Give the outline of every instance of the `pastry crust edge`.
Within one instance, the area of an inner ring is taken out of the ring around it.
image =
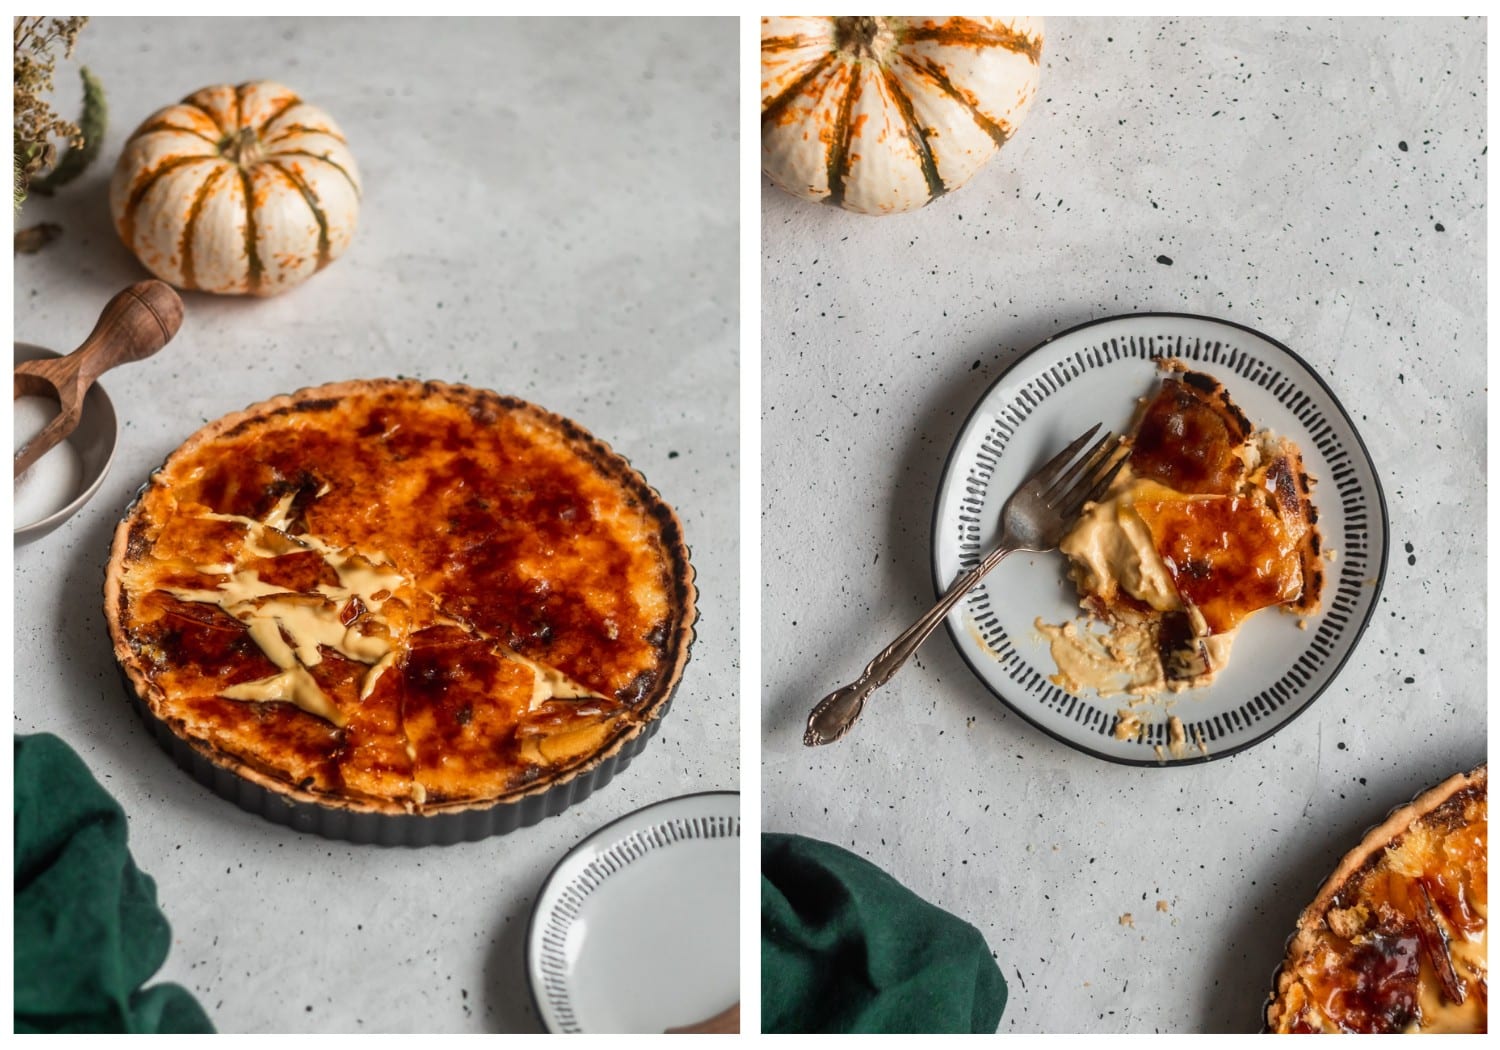
[[[1375,857],[1389,847],[1416,823],[1465,790],[1478,787],[1487,795],[1487,762],[1470,771],[1457,773],[1393,810],[1384,821],[1368,831],[1357,846],[1346,854],[1309,904],[1302,911],[1277,973],[1275,989],[1265,1008],[1265,1026],[1267,1031],[1276,1032],[1285,1009],[1284,1004],[1289,992],[1298,983],[1294,964],[1315,947],[1317,934],[1337,893]]]

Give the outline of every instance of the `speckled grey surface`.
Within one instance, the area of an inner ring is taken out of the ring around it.
[[[174,938],[163,977],[187,984],[223,1031],[504,1031],[536,1028],[520,961],[529,908],[543,878],[569,848],[599,826],[657,799],[738,785],[738,148],[735,20],[680,22],[95,21],[84,30],[78,55],[107,85],[113,125],[101,165],[56,200],[28,205],[24,220],[57,219],[67,234],[41,255],[16,259],[16,338],[67,350],[84,338],[110,294],[143,276],[109,225],[104,187],[125,135],[154,109],[209,83],[278,78],[339,120],[362,167],[365,189],[359,231],[347,255],[302,287],[268,302],[187,296],[184,328],[160,356],[104,377],[125,426],[113,473],[81,515],[47,539],[16,550],[15,730],[56,732],[75,746],[128,812],[133,855],[156,880]],[[473,383],[524,397],[575,419],[623,452],[680,512],[699,578],[701,619],[691,661],[667,722],[634,764],[591,799],[535,827],[484,842],[418,851],[353,846],[300,835],[240,811],[188,778],[155,744],[122,696],[100,613],[102,575],[112,526],[147,473],[202,422],[307,383],[401,374]]]
[[[763,827],[824,837],[877,862],[918,893],[974,923],[986,936],[1011,988],[1001,1031],[1254,1031],[1272,974],[1301,906],[1367,826],[1429,784],[1485,759],[1485,21],[1081,20],[1050,18],[1039,100],[1015,139],[963,189],[912,215],[873,219],[805,203],[763,186]],[[799,736],[811,703],[848,678],[931,602],[930,524],[937,479],[962,420],[989,382],[1020,353],[1050,335],[1091,318],[1152,309],[1219,315],[1282,340],[1318,368],[1362,430],[1389,501],[1393,554],[1374,621],[1342,674],[1309,711],[1267,742],[1224,761],[1165,771],[1114,766],[1068,749],[1011,714],[971,676],[942,632],[879,694],[844,742],[808,751]]]

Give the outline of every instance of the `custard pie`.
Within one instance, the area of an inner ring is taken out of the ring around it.
[[[106,579],[106,611],[117,660],[147,715],[205,762],[294,802],[374,814],[428,815],[496,805],[557,788],[618,755],[664,712],[686,662],[695,614],[695,589],[678,518],[627,462],[575,424],[523,401],[468,387],[410,379],[338,383],[274,399],[206,426],[180,447],[151,478],[117,529]]]
[[[1281,1033],[1481,1033],[1487,1031],[1487,766],[1455,776],[1398,809],[1348,854],[1301,915],[1266,1012],[1267,1029]]]
[[[1102,499],[1089,505],[1060,545],[1087,618],[1059,625],[1037,622],[1059,671],[1052,681],[1075,694],[1092,687],[1102,696],[1128,692],[1139,697],[1204,686],[1226,665],[1235,631],[1253,612],[1272,607],[1303,617],[1317,610],[1325,576],[1310,479],[1294,442],[1253,427],[1220,382],[1175,360],[1162,362],[1161,382],[1142,404],[1128,438],[1130,458]]]

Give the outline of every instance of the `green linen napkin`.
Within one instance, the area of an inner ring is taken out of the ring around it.
[[[181,986],[165,984],[141,988],[166,958],[170,943],[169,925],[156,904],[155,883],[137,868],[128,851],[126,815],[67,744],[51,734],[16,737],[14,752],[14,1020],[16,1032],[213,1032],[212,1025],[195,999]]]
[[[837,846],[799,835],[762,834],[762,1032],[772,1033],[811,1032],[994,1033],[1008,997],[1005,981],[981,934],[973,926],[916,896],[878,867]]]

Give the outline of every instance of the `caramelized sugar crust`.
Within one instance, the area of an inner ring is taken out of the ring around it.
[[[1202,613],[1210,634],[1230,632],[1254,611],[1298,599],[1303,591],[1300,560],[1277,516],[1257,499],[1226,497],[1217,499],[1137,502],[1134,506],[1152,534],[1180,595]]]
[[[1169,361],[1170,370],[1140,414],[1132,439],[1131,465],[1136,474],[1198,499],[1136,503],[1135,508],[1146,522],[1183,598],[1202,612],[1212,634],[1230,631],[1257,609],[1280,604],[1295,612],[1312,612],[1319,606],[1324,577],[1316,511],[1310,499],[1311,482],[1303,466],[1299,450],[1289,441],[1255,435],[1253,426],[1216,379]],[[1258,459],[1247,463],[1247,447]]]
[[[1139,476],[1155,480],[1179,492],[1190,494],[1232,494],[1245,474],[1245,464],[1237,454],[1254,429],[1217,381],[1200,373],[1183,371],[1165,376],[1139,418],[1132,441],[1132,467]]]
[[[692,573],[676,516],[624,460],[571,422],[518,400],[465,387],[413,381],[375,381],[331,385],[268,402],[203,429],[176,452],[152,478],[118,531],[106,588],[106,609],[121,666],[153,713],[215,760],[320,801],[339,800],[374,809],[426,810],[525,793],[584,767],[630,737],[662,709],[685,663],[695,614]],[[206,514],[264,521],[280,507],[284,536],[313,536],[325,549],[357,551],[395,569],[402,579],[376,616],[355,598],[338,612],[342,623],[396,646],[394,662],[383,674],[326,648],[307,670],[338,713],[339,725],[287,702],[225,699],[226,688],[275,675],[277,669],[239,621],[218,607],[167,592],[212,589],[227,562],[312,603],[339,579],[316,549],[261,556],[243,523]],[[529,661],[565,677],[589,695],[537,699]]]
[[[1478,1031],[1487,1030],[1487,770],[1483,767],[1471,774],[1456,776],[1395,813],[1350,854],[1303,914],[1279,976],[1277,992],[1266,1012],[1269,1029],[1294,1033],[1327,1032]]]

